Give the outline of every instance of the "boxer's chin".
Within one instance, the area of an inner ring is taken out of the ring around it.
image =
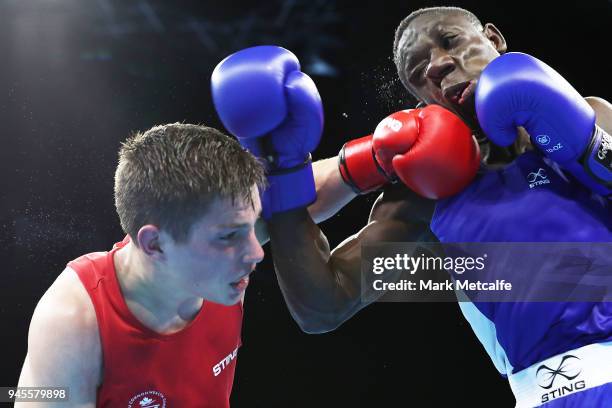
[[[475,132],[480,131],[480,126],[477,118],[475,106],[475,99],[473,95],[466,102],[462,107],[463,113],[462,111],[462,116],[470,128]]]
[[[472,131],[476,133],[481,131],[478,121],[475,108],[475,98],[473,94],[468,97],[461,103],[452,103],[452,110],[469,126]]]

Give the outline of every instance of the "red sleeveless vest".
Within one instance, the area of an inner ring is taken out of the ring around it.
[[[113,264],[113,254],[130,241],[128,237],[122,242],[116,244],[110,252],[99,252],[83,255],[67,265],[76,272],[91,298],[97,317],[103,356],[103,379],[97,395],[97,407],[130,408],[199,407],[228,407],[235,369],[237,352],[241,344],[242,305],[225,306],[206,301],[197,316],[181,331],[167,335],[157,333],[146,327],[135,318],[129,310],[122,295]]]

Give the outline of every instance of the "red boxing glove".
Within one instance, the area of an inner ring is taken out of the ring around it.
[[[480,151],[471,131],[456,115],[436,104],[420,109],[399,111],[382,120],[372,135],[347,142],[339,153],[339,168],[342,179],[358,193],[363,193],[375,190],[398,178],[415,192],[427,198],[438,199],[454,195],[466,187],[474,177],[480,165]]]
[[[389,116],[379,124],[373,135],[372,146],[377,161],[389,176],[396,176],[407,186],[421,196],[431,199],[438,199],[451,196],[461,191],[473,180],[480,165],[480,150],[468,126],[458,117],[449,111],[437,105],[430,105],[424,108],[397,112]]]

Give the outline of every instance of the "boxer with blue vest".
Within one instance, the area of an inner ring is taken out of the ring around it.
[[[275,212],[267,221],[278,280],[293,317],[306,332],[318,333],[333,330],[377,297],[361,298],[361,244],[383,241],[500,242],[612,242],[612,211],[610,199],[610,135],[612,131],[612,105],[600,98],[583,98],[557,73],[535,57],[507,52],[505,39],[493,24],[482,25],[476,16],[465,10],[449,6],[417,10],[399,24],[394,43],[394,58],[400,79],[406,88],[427,107],[392,115],[381,123],[381,132],[346,143],[338,157],[338,168],[312,166],[318,198],[311,207],[322,201],[333,212],[359,193],[383,188],[365,227],[331,251],[326,239],[304,206]],[[460,303],[461,310],[501,374],[508,377],[519,406],[574,407],[604,407],[612,401],[612,304],[604,302],[557,303]],[[569,356],[583,357],[581,386],[556,388],[537,382],[545,366],[553,373],[573,365]],[[479,143],[480,170],[472,174],[474,151],[466,147],[465,131],[457,122],[464,122]],[[454,186],[445,185],[447,178],[435,177],[451,168],[463,172]],[[420,150],[426,146],[458,142],[461,147],[454,156],[448,148]],[[408,167],[403,165],[405,157],[415,157]],[[435,156],[441,150],[446,156]]]

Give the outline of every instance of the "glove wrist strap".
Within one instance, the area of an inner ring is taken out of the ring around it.
[[[564,163],[564,167],[574,175],[580,182],[593,191],[604,196],[612,198],[612,136],[600,127],[595,125],[589,145],[580,159],[576,162]]]
[[[396,180],[389,177],[379,165],[372,149],[372,134],[361,138],[350,141],[344,144],[338,155],[338,165],[341,177],[346,184],[357,194],[364,194],[378,189],[390,182],[395,182]]]
[[[307,206],[313,203],[316,199],[316,193],[311,156],[309,155],[305,161],[301,164],[292,168],[272,170],[268,175],[268,187],[265,191],[262,198],[263,215],[264,219],[269,220],[273,214]]]

